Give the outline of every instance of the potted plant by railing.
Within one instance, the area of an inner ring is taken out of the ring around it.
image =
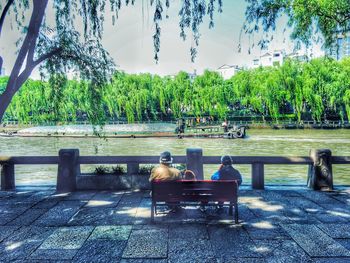
[[[96,167],[93,172],[80,174],[77,178],[77,188],[80,190],[114,190],[137,189],[150,189],[149,177],[154,166],[152,165],[144,165],[140,166],[137,173],[128,174],[125,167],[120,165],[109,167],[101,165]]]

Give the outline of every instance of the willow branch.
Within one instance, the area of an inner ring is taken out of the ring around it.
[[[62,48],[56,48],[51,51],[43,55],[33,62],[33,65],[36,66],[38,65],[47,59],[48,59],[56,55],[62,51]]]
[[[0,37],[1,35],[2,29],[4,22],[6,16],[10,7],[14,1],[15,0],[9,0],[3,10],[0,18]]]

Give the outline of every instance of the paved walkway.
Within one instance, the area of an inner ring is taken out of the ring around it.
[[[157,216],[157,224],[150,224],[150,203],[149,192],[78,192],[70,194],[55,194],[53,190],[37,191],[0,192],[0,262],[170,262],[336,262],[350,262],[350,189],[328,193],[315,192],[307,190],[272,190],[260,191],[244,190],[240,191],[239,206],[241,223],[235,226],[226,213],[219,215],[210,209],[203,213],[196,209],[186,208],[177,213],[163,213]]]

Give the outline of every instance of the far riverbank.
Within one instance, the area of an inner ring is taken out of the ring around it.
[[[17,134],[23,130],[25,131],[21,132],[21,136],[31,136],[35,135],[40,137],[47,136],[54,136],[56,137],[67,136],[71,133],[65,131],[62,127],[80,126],[92,127],[88,122],[80,122],[69,124],[61,124],[57,125],[53,123],[49,123],[41,125],[33,124],[19,124],[15,122],[8,122],[0,124],[0,134],[4,135],[9,134]],[[228,125],[237,126],[244,126],[249,129],[272,129],[276,130],[283,129],[289,130],[298,129],[323,129],[327,130],[332,129],[350,129],[350,123],[346,122],[342,123],[339,121],[313,122],[312,121],[299,123],[297,122],[286,121],[282,122],[266,122],[244,121],[231,121]],[[140,130],[136,131],[130,130],[125,130],[118,134],[120,138],[129,137],[128,135],[136,134],[142,137],[155,136],[164,137],[171,137],[175,134],[176,122],[143,122],[131,124],[137,126],[152,124],[157,124],[163,127],[160,129],[156,127],[151,130],[144,131]],[[192,127],[218,126],[221,126],[221,122],[212,122],[210,123],[200,123]],[[101,130],[103,134],[105,127],[112,126],[122,126],[128,124],[121,122],[108,122]],[[24,130],[34,127],[41,129],[41,127],[45,127],[44,131],[39,133],[27,132]],[[83,136],[88,135],[83,131],[77,133]],[[111,132],[104,135],[117,135],[116,132]],[[46,127],[52,127],[49,132],[45,132]],[[57,131],[53,130],[57,129]]]

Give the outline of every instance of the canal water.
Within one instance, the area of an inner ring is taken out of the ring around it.
[[[333,155],[340,156],[350,156],[350,130],[273,130],[267,129],[255,130],[249,129],[247,139],[237,139],[233,140],[223,139],[188,138],[184,139],[166,138],[105,139],[93,138],[51,138],[0,137],[0,155],[5,156],[57,155],[60,148],[79,148],[81,155],[158,155],[163,151],[168,150],[175,155],[186,155],[186,148],[198,147],[203,149],[203,154],[208,156],[229,154],[235,156],[308,156],[310,149],[320,149],[324,148],[331,149]],[[265,184],[301,185],[305,185],[307,178],[307,165],[265,165]],[[16,170],[16,184],[55,184],[57,171],[57,165],[17,165]],[[350,185],[350,165],[333,165],[334,184]],[[243,176],[245,185],[251,183],[251,165],[237,165]],[[217,169],[218,165],[204,165],[205,178],[209,178],[212,173]],[[82,166],[83,172],[90,172],[94,171],[94,166]]]

